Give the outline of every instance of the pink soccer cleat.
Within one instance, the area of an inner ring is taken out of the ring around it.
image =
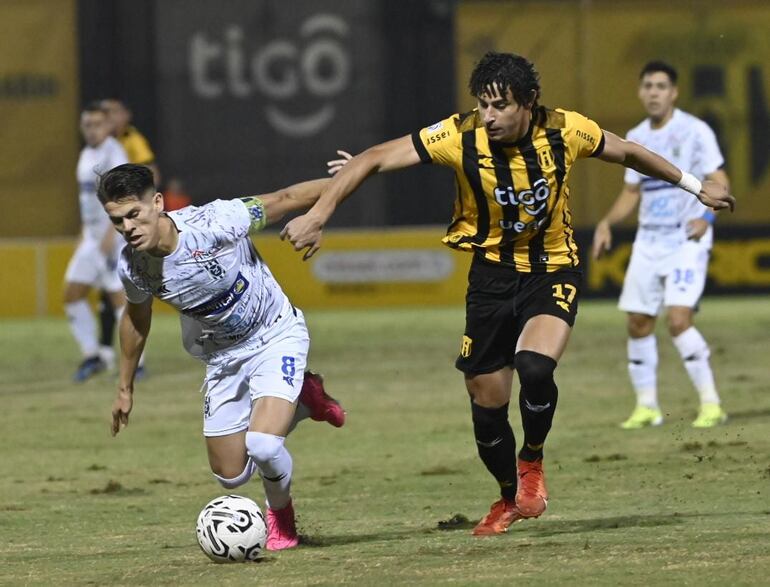
[[[309,408],[311,420],[320,421],[324,421],[336,427],[341,427],[344,425],[346,414],[340,403],[327,394],[324,389],[323,380],[322,376],[311,371],[305,371],[303,386],[300,393],[299,401]]]
[[[267,518],[268,536],[266,546],[268,550],[275,551],[296,547],[299,542],[299,537],[296,529],[294,511],[292,502],[290,501],[285,507],[279,510],[274,510],[268,507],[267,510]]]

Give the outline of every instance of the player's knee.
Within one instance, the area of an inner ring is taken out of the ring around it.
[[[676,337],[688,329],[692,326],[692,321],[689,313],[681,312],[670,312],[667,316],[667,324],[669,333],[672,337]]]
[[[249,431],[246,435],[246,446],[248,454],[258,467],[262,467],[278,457],[282,450],[284,445],[284,438],[279,436],[258,432]]]
[[[519,351],[515,356],[515,368],[519,375],[519,378],[523,388],[531,387],[538,388],[553,382],[553,374],[557,365],[556,361],[550,357],[533,351]]]
[[[503,422],[508,422],[509,403],[499,407],[486,407],[479,405],[472,401],[471,408],[472,419],[475,426],[485,428],[496,428]]]
[[[627,329],[628,333],[631,338],[642,338],[651,334],[654,330],[655,322],[654,318],[645,315],[637,314],[629,314],[627,325]]]
[[[231,464],[219,464],[212,467],[212,473],[217,481],[226,489],[234,489],[246,483],[252,476],[256,469],[254,462],[249,458],[244,468],[239,471],[240,467],[236,467]]]

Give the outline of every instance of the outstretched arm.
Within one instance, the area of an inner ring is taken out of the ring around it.
[[[268,194],[240,198],[249,210],[252,219],[250,230],[252,234],[259,231],[267,225],[275,223],[289,213],[309,209],[318,199],[322,190],[331,180],[325,178],[298,183]]]
[[[323,227],[331,216],[338,205],[362,184],[367,177],[373,174],[402,168],[414,165],[420,162],[420,157],[413,144],[411,134],[403,137],[374,146],[354,157],[338,171],[323,191],[318,201],[305,215],[296,218],[286,224],[280,236],[289,240],[297,251],[307,248],[303,258],[308,260],[320,247]]]
[[[111,431],[113,436],[117,435],[128,423],[129,415],[132,409],[134,376],[150,330],[152,314],[152,297],[139,304],[128,303],[121,319],[119,327],[120,351],[118,392],[112,408],[112,426]]]
[[[596,259],[600,258],[604,252],[609,251],[612,245],[612,239],[611,226],[625,219],[636,207],[640,198],[640,188],[638,184],[630,184],[626,183],[615,201],[605,216],[601,219],[597,225],[594,233],[592,249],[592,257]]]
[[[703,204],[716,210],[729,208],[732,212],[735,204],[735,199],[724,185],[708,180],[701,182],[685,170],[681,170],[665,159],[636,143],[622,139],[611,132],[604,130],[605,142],[603,152],[597,157],[603,160],[614,163],[618,163],[635,170],[642,174],[666,181],[694,194]]]

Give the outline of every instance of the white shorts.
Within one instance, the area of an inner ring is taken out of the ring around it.
[[[302,312],[296,309],[280,320],[270,332],[251,338],[234,348],[218,353],[216,364],[207,363],[206,376],[203,386],[204,395],[203,410],[203,432],[206,437],[222,436],[246,430],[249,425],[253,401],[261,397],[278,397],[294,403],[299,396],[303,382],[310,342],[308,332]]]
[[[120,249],[124,243],[120,242],[120,247],[116,247],[116,253],[110,258],[101,251],[99,242],[91,239],[84,239],[79,244],[68,264],[64,280],[69,283],[80,283],[111,292],[121,291],[123,287],[117,271],[117,261]]]
[[[626,272],[623,287],[618,306],[622,311],[657,316],[663,306],[680,306],[695,308],[704,290],[710,253],[710,248],[706,243],[686,240],[674,246],[662,239],[657,240],[652,237],[642,238],[637,237],[634,243],[630,262]]]

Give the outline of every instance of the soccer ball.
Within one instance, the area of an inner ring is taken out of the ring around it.
[[[253,561],[257,559],[265,548],[267,536],[267,529],[264,517],[258,505],[249,498],[236,495],[227,495],[216,498],[207,504],[200,513],[197,520],[197,538],[202,551],[213,561],[219,563]]]

